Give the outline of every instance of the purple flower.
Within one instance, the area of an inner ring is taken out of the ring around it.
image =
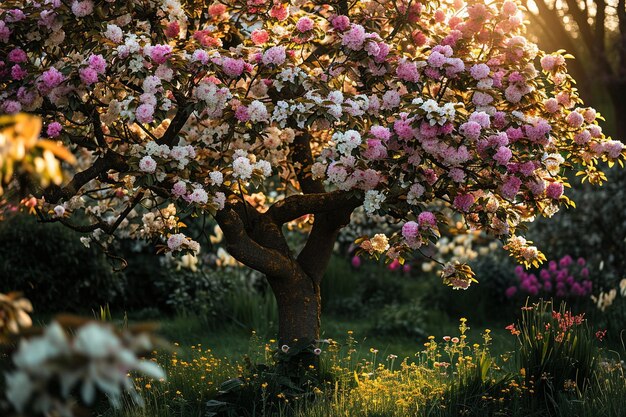
[[[511,286],[505,290],[505,294],[507,298],[511,298],[516,294],[517,290],[518,289],[514,286]]]

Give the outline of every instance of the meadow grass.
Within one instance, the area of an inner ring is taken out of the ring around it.
[[[620,353],[606,351],[598,358],[598,366],[584,391],[577,387],[553,392],[551,398],[538,397],[533,380],[528,380],[515,355],[516,339],[500,323],[493,329],[468,329],[466,321],[455,322],[433,313],[425,328],[432,336],[425,341],[411,338],[379,336],[368,329],[368,319],[346,321],[331,317],[323,321],[323,337],[329,339],[320,358],[320,378],[315,386],[307,395],[307,401],[268,388],[269,375],[250,372],[250,364],[271,363],[276,343],[265,334],[248,331],[247,326],[230,325],[209,331],[201,318],[186,316],[163,321],[162,334],[174,343],[173,350],[157,352],[155,358],[166,370],[169,379],[163,382],[137,379],[136,384],[146,402],[144,409],[128,403],[122,410],[102,409],[101,417],[206,417],[206,402],[215,398],[223,381],[238,378],[254,397],[249,408],[219,415],[271,417],[325,417],[368,416],[372,417],[443,416],[616,416],[625,416],[626,381]],[[251,399],[242,397],[242,403]]]

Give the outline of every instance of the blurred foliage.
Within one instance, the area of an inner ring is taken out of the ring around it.
[[[71,164],[77,163],[74,155],[56,141],[47,139],[40,139],[42,120],[36,116],[21,113],[14,115],[0,115],[0,197],[7,199],[19,199],[25,196],[27,188],[45,188],[52,184],[60,185],[63,179],[63,173],[61,167],[61,160]],[[10,195],[3,192],[7,188],[11,191]]]
[[[595,289],[607,289],[615,287],[618,281],[626,276],[626,217],[626,173],[615,169],[608,172],[608,180],[603,187],[593,188],[588,184],[576,184],[571,193],[571,198],[576,202],[577,208],[562,211],[556,214],[554,219],[538,219],[529,230],[528,237],[538,242],[548,257],[552,259],[568,254],[575,258],[582,256],[589,262],[590,268],[601,272],[593,280]]]
[[[32,216],[16,215],[9,220],[0,222],[0,292],[19,291],[32,301],[35,311],[58,312],[96,309],[101,305],[118,300],[123,290],[122,280],[119,274],[114,274],[105,256],[97,250],[85,248],[76,233],[59,224],[40,225]]]
[[[407,303],[401,304],[391,304],[384,307],[374,316],[373,330],[381,335],[390,335],[410,337],[424,339],[427,337],[424,327],[425,314],[426,310],[419,300],[414,300]]]

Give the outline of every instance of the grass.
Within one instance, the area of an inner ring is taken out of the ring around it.
[[[157,360],[167,371],[168,381],[162,382],[137,379],[136,384],[146,401],[146,408],[140,408],[128,403],[122,410],[103,409],[100,415],[106,417],[205,417],[207,400],[215,399],[222,383],[232,378],[240,378],[241,385],[234,395],[234,404],[249,404],[247,415],[240,409],[231,416],[277,416],[314,417],[365,416],[378,417],[433,416],[594,416],[625,416],[626,412],[622,399],[626,397],[626,380],[618,352],[605,352],[585,391],[575,387],[553,391],[550,398],[535,393],[535,381],[528,378],[512,351],[516,348],[516,340],[500,323],[488,332],[483,329],[469,329],[466,322],[452,321],[440,313],[430,312],[424,327],[431,336],[426,340],[378,335],[369,330],[370,319],[347,320],[336,317],[326,318],[323,323],[323,336],[332,339],[321,355],[321,368],[324,378],[307,394],[311,400],[303,403],[301,394],[291,394],[284,384],[276,384],[275,375],[255,368],[253,372],[248,371],[249,363],[270,363],[275,342],[260,333],[248,331],[247,326],[233,324],[209,331],[203,319],[189,316],[163,320],[162,335],[175,342],[174,351],[157,353]],[[459,337],[456,343],[443,341],[444,336]]]

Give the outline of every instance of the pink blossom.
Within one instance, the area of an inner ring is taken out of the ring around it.
[[[462,169],[458,168],[451,168],[449,172],[448,173],[449,177],[455,182],[457,183],[461,183],[465,180],[466,176],[465,172]]]
[[[445,62],[447,61],[445,55],[439,52],[435,51],[432,51],[427,60],[428,63],[431,67],[438,68],[442,67]]]
[[[361,266],[362,262],[359,256],[356,255],[351,258],[351,264],[354,268],[358,268]]]
[[[361,171],[359,176],[361,180],[360,188],[366,190],[371,190],[375,189],[377,185],[381,182],[382,175],[374,169],[366,169],[365,171]],[[385,154],[382,158],[386,157],[386,149],[383,150],[379,152],[385,152]]]
[[[553,71],[559,66],[564,64],[565,62],[564,58],[562,56],[554,55],[545,55],[540,61],[540,63],[542,67],[545,71]]]
[[[415,135],[415,131],[411,125],[412,119],[407,120],[401,119],[395,121],[393,127],[394,125],[394,130],[400,139],[407,140],[412,139]]]
[[[460,194],[455,197],[455,198],[453,202],[453,205],[458,209],[463,212],[468,212],[471,207],[474,203],[475,199],[473,195],[471,194]]]
[[[418,216],[418,222],[421,229],[434,228],[436,227],[437,222],[436,217],[432,212],[428,211],[422,211]]]
[[[549,113],[555,113],[559,111],[559,105],[558,101],[554,98],[550,98],[544,101],[544,105],[546,109]]]
[[[557,200],[563,195],[564,188],[562,183],[558,182],[550,182],[547,186],[545,191],[547,196],[552,199]]]
[[[88,65],[93,69],[99,74],[103,74],[105,72],[107,65],[106,61],[103,57],[102,55],[91,55],[88,60]]]
[[[16,49],[11,50],[7,56],[8,60],[11,62],[15,63],[19,63],[26,62],[27,60],[27,55],[23,50],[19,48],[14,48]]]
[[[517,287],[513,286],[509,286],[505,291],[505,295],[507,298],[511,298],[515,295],[517,291]]]
[[[207,64],[209,60],[209,56],[207,52],[203,50],[199,49],[197,51],[196,49],[192,55],[192,61],[195,62],[199,62],[204,65],[206,65]]]
[[[390,110],[395,108],[399,106],[400,104],[401,98],[399,92],[395,90],[389,90],[383,95],[383,99],[382,108]]]
[[[509,199],[513,199],[519,191],[522,181],[517,177],[511,174],[507,179],[502,185],[500,190],[500,194],[505,198]]]
[[[459,128],[461,134],[467,138],[473,140],[477,140],[480,136],[482,128],[480,124],[474,121],[470,121],[461,125]]]
[[[269,40],[269,35],[267,31],[259,29],[255,30],[251,33],[251,39],[255,45],[261,45],[265,43]]]
[[[405,239],[415,239],[417,236],[419,232],[419,226],[417,222],[413,221],[410,221],[405,223],[402,227],[402,234]]]
[[[9,38],[11,34],[12,33],[10,29],[3,20],[0,20],[0,41],[5,43],[8,42]]]
[[[244,70],[244,66],[245,62],[241,59],[225,58],[222,62],[222,67],[226,75],[232,78],[236,78],[242,74]]]
[[[490,95],[481,91],[475,91],[472,97],[472,102],[477,106],[486,106],[493,102],[494,98]]]
[[[582,145],[588,143],[591,139],[591,134],[588,130],[584,130],[581,132],[577,133],[574,137],[574,142],[577,144]]]
[[[447,66],[446,67],[446,76],[450,77],[454,77],[459,73],[463,72],[465,69],[465,65],[462,59],[458,58],[448,58],[446,62]]]
[[[215,4],[210,5],[208,10],[211,17],[216,18],[216,17],[220,16],[226,12],[226,7],[224,4],[218,3],[213,3]]]
[[[485,128],[489,128],[490,126],[490,117],[487,113],[483,112],[475,112],[470,115],[469,121],[478,123],[481,127]]]
[[[526,183],[526,185],[529,189],[533,195],[537,196],[542,195],[545,189],[545,183],[543,180],[539,179],[537,180],[531,180]]]
[[[367,149],[363,153],[364,157],[372,160],[383,159],[387,157],[387,148],[383,145],[381,140],[377,139],[367,139]]]
[[[238,106],[235,112],[235,116],[239,121],[243,122],[247,122],[250,118],[248,110],[249,109],[245,106],[241,105],[239,106]]]
[[[349,27],[350,23],[348,16],[340,15],[335,17],[334,17],[331,22],[334,29],[340,32],[344,31]]]
[[[76,0],[71,4],[71,9],[74,15],[79,18],[84,17],[90,15],[93,11],[94,5],[92,1],[88,0],[80,1]]]
[[[596,117],[596,110],[592,108],[588,108],[583,111],[583,115],[585,122],[589,123],[593,123],[595,121]]]
[[[535,164],[531,161],[526,162],[518,165],[519,171],[522,175],[527,176],[531,176],[534,172],[536,168]]]
[[[21,103],[17,101],[13,100],[7,100],[3,103],[2,107],[4,111],[8,114],[14,114],[20,112],[22,108]]]
[[[11,77],[15,80],[20,80],[24,78],[28,75],[28,72],[19,65],[17,64],[11,68]]]
[[[587,127],[592,138],[600,138],[602,135],[602,129],[600,126],[596,125],[592,125]]]
[[[173,185],[172,190],[172,194],[177,197],[180,197],[186,194],[187,190],[186,185],[184,181],[178,181]]]
[[[47,128],[46,132],[48,137],[53,138],[58,137],[62,130],[62,126],[60,123],[56,122],[51,122],[47,127]]]
[[[90,67],[86,67],[79,70],[79,75],[81,80],[84,84],[88,86],[97,82],[98,80],[98,74],[94,69]]]
[[[286,4],[276,4],[270,11],[270,16],[280,21],[286,20],[289,15],[289,6]]]
[[[296,24],[296,28],[299,32],[304,33],[309,31],[313,29],[314,27],[314,21],[307,17],[303,17],[298,20]]]
[[[13,10],[8,10],[5,20],[12,23],[21,21],[25,19],[26,17],[25,13],[22,10],[18,9],[11,9]]]
[[[350,49],[357,51],[363,48],[363,44],[366,38],[366,34],[365,30],[362,25],[355,24],[351,24],[349,31],[345,32],[342,36],[342,45]]]
[[[566,117],[566,121],[571,127],[576,128],[577,128],[583,125],[584,120],[583,116],[579,113],[575,111],[574,112],[570,112]]]
[[[486,64],[480,63],[481,64],[476,64],[471,67],[470,70],[470,74],[474,79],[479,80],[480,80],[487,77],[488,76],[490,72],[490,68]]]
[[[437,173],[432,169],[428,168],[429,169],[425,169],[423,173],[425,181],[430,185],[432,185],[437,181],[438,177]]]
[[[402,80],[415,83],[419,80],[419,73],[416,64],[413,62],[407,61],[403,61],[398,64],[396,71],[396,75]]]
[[[500,146],[502,147],[499,147],[495,154],[494,153],[493,159],[501,165],[505,165],[508,163],[512,156],[512,152],[509,148],[505,146]]]
[[[142,104],[137,107],[135,116],[138,122],[143,123],[151,123],[153,120],[154,110],[154,106],[147,104]]]
[[[144,172],[149,173],[154,173],[156,170],[157,165],[153,158],[151,156],[147,155],[142,158],[139,162],[139,169]]]
[[[391,133],[388,128],[382,126],[376,125],[371,127],[369,133],[376,138],[381,140],[384,141],[388,141],[391,136]]]
[[[65,76],[59,72],[56,68],[52,67],[43,73],[40,79],[42,82],[46,90],[48,90],[56,87],[60,84],[65,80]]]
[[[492,117],[492,124],[495,128],[499,129],[503,129],[507,122],[506,121],[506,114],[501,111],[497,111]]]
[[[174,21],[168,23],[164,31],[165,36],[169,38],[174,38],[178,36],[180,32],[180,26],[178,22],[179,21]]]
[[[383,63],[388,55],[391,49],[391,48],[387,43],[381,42],[375,43],[378,47],[378,52],[374,57],[374,61],[377,63]]]
[[[262,60],[263,64],[267,65],[271,65],[280,66],[285,62],[286,58],[286,52],[284,46],[273,46],[266,51],[263,55]]]
[[[398,259],[394,259],[387,267],[389,270],[394,271],[395,271],[401,268],[401,265]]]
[[[426,35],[422,32],[416,30],[412,32],[412,36],[413,42],[416,46],[420,47],[425,45],[427,43],[427,39]]]
[[[150,56],[153,61],[158,64],[164,64],[169,58],[172,52],[172,47],[169,45],[164,45],[158,44],[153,46],[150,50]]]

